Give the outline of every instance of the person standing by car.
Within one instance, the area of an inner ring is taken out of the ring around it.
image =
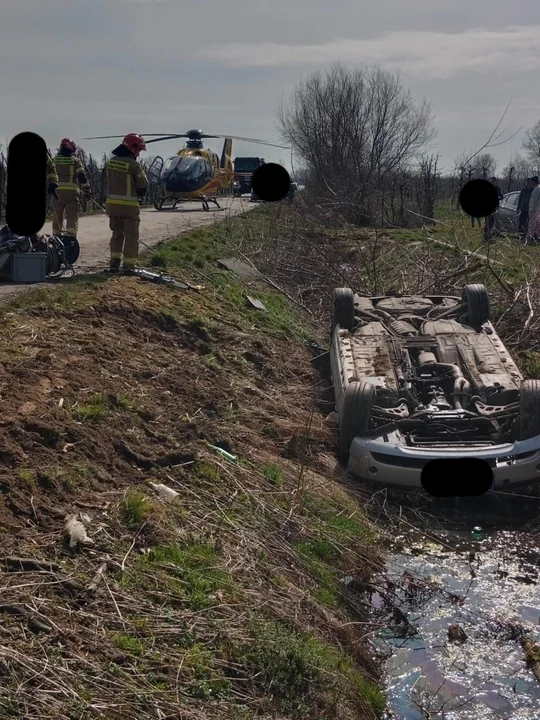
[[[526,185],[520,192],[517,209],[519,216],[518,226],[520,237],[524,237],[526,235],[529,218],[529,204],[531,193],[538,184],[538,180],[537,176],[532,178],[527,178]]]
[[[525,242],[528,244],[537,244],[540,233],[540,186],[538,183],[538,179],[537,177],[533,178],[536,181],[535,186],[531,193],[528,206],[529,216],[529,220]]]

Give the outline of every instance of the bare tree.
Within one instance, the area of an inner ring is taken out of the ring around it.
[[[425,224],[434,224],[435,210],[435,204],[440,190],[439,185],[440,176],[438,169],[439,155],[423,156],[420,162],[419,182],[420,190],[418,197],[422,199],[422,205],[419,212],[429,221]]]
[[[309,171],[318,189],[335,198],[344,197],[359,207],[382,207],[380,195],[385,183],[392,174],[403,172],[435,134],[432,123],[431,106],[425,101],[416,105],[411,95],[403,86],[400,77],[374,65],[352,70],[336,64],[324,72],[317,72],[300,82],[288,104],[282,104],[278,113],[278,125],[281,136],[291,145]]]
[[[520,187],[525,183],[526,178],[534,174],[533,170],[529,161],[520,154],[515,153],[511,155],[508,165],[502,170],[502,176],[507,180],[507,192],[509,192],[515,187]]]
[[[522,147],[526,151],[528,160],[534,168],[538,168],[540,165],[540,121],[539,119],[531,129],[526,132]]]
[[[497,168],[497,162],[491,153],[482,153],[477,155],[472,162],[476,177],[484,179],[488,179],[493,176],[494,176]]]

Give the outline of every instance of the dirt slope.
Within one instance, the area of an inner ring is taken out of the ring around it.
[[[282,296],[261,287],[249,288],[267,307],[267,313],[249,309],[241,283],[209,264],[203,268],[210,282],[197,292],[152,285],[133,278],[96,279],[55,288],[34,290],[12,302],[3,313],[0,334],[0,533],[2,602],[0,612],[0,717],[234,720],[253,718],[369,720],[384,704],[376,686],[377,668],[368,658],[364,641],[365,600],[362,592],[345,590],[340,579],[352,575],[359,589],[377,560],[374,532],[358,504],[331,479],[336,471],[333,436],[312,404],[320,381],[312,369],[303,341],[310,332]],[[209,235],[218,239],[225,231],[198,231],[170,246],[168,261],[174,268],[175,252],[211,257],[224,249],[205,245]],[[70,548],[62,538],[65,517],[77,513],[93,543]],[[164,503],[149,482],[163,483],[179,493],[175,504]],[[31,558],[44,566],[21,565],[11,558]],[[232,460],[207,444],[212,444],[235,456]],[[252,214],[232,222],[251,224]]]

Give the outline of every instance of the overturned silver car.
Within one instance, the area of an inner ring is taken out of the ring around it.
[[[492,469],[494,489],[510,489],[520,485],[537,484],[540,479],[540,380],[525,380],[490,322],[490,301],[486,288],[480,284],[465,285],[461,297],[440,296],[405,296],[363,297],[344,287],[333,292],[333,312],[330,362],[339,426],[341,460],[349,471],[360,478],[406,489],[420,488],[422,470],[431,459],[473,458],[484,460]]]

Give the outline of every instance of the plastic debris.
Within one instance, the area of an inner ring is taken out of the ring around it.
[[[68,515],[66,519],[64,530],[65,534],[70,537],[69,547],[72,548],[79,544],[85,545],[90,544],[94,544],[94,540],[88,537],[84,524],[78,520],[76,515]]]
[[[231,454],[219,447],[209,444],[208,445],[209,447],[217,452],[221,455],[226,459],[232,462],[237,462],[237,456]]]
[[[475,540],[482,540],[484,536],[484,532],[481,526],[474,526],[471,533]]]
[[[164,501],[171,503],[175,502],[180,495],[180,493],[173,489],[163,484],[158,484],[148,481],[148,483],[159,495]]]
[[[263,311],[267,310],[263,303],[259,300],[248,295],[247,294],[247,299],[250,304],[256,309]]]
[[[188,289],[191,287],[189,285],[176,280],[172,277],[165,275],[161,273],[155,273],[142,269],[135,271],[139,278],[143,280],[157,283],[170,285],[184,289]]]

